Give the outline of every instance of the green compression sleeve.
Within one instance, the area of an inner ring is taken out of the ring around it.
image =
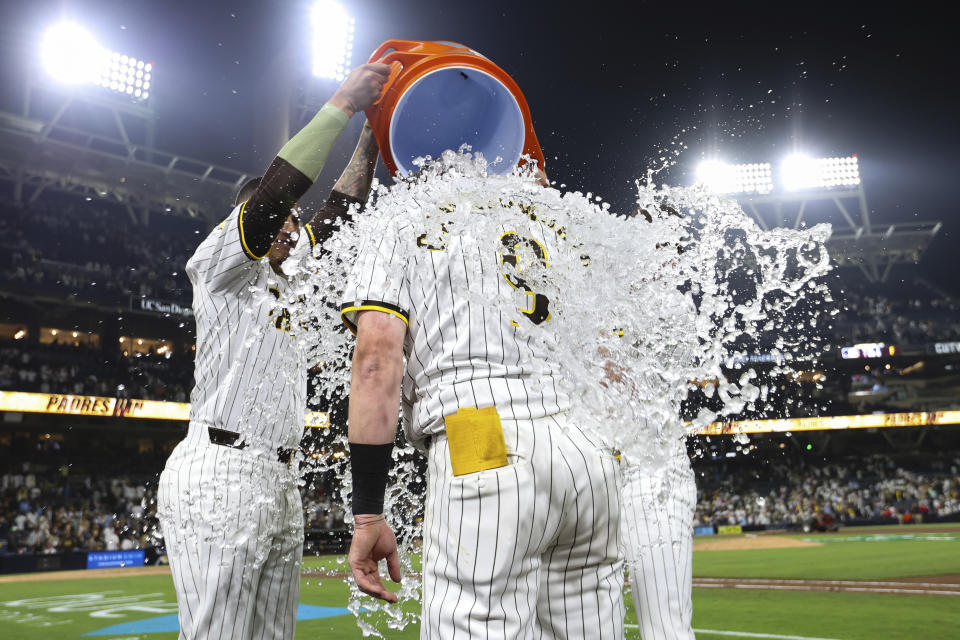
[[[300,171],[313,182],[318,178],[334,143],[349,121],[350,117],[340,109],[327,103],[305,127],[286,143],[277,155],[288,162]]]

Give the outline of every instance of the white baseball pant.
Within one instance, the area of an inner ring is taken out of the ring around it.
[[[670,465],[654,475],[647,474],[641,469],[632,468],[624,474],[621,522],[634,606],[643,640],[693,640],[692,619],[692,571],[693,521],[696,502],[695,478],[687,460],[681,465]]]
[[[303,539],[302,505],[294,470],[267,452],[240,450],[210,443],[204,430],[191,425],[191,433],[174,451],[159,479],[158,510],[177,595],[181,639],[277,639],[294,637],[299,595]]]
[[[509,465],[456,477],[452,475],[448,440],[443,436],[434,438],[428,452],[428,483],[424,533],[422,639],[447,640],[476,637],[513,640],[590,638],[616,640],[623,638],[623,564],[619,538],[619,463],[611,451],[560,415],[540,419],[516,421],[502,420]]]

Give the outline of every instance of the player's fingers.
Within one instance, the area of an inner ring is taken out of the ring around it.
[[[377,598],[390,602],[397,602],[397,596],[385,588],[376,569],[376,565],[374,565],[374,569],[368,572],[361,569],[355,569],[353,573],[358,586],[362,592]]]
[[[399,583],[402,578],[398,552],[394,550],[386,557],[388,570],[390,577],[394,582]]]
[[[388,77],[391,69],[390,65],[384,63],[376,62],[374,63],[368,63],[366,66],[367,69],[377,75],[383,76],[384,80]]]
[[[391,603],[395,603],[399,600],[396,595],[388,590],[384,587],[381,587],[379,594],[372,594],[378,598]]]
[[[370,570],[366,568],[354,568],[353,574],[358,587],[362,591],[367,594],[377,596],[384,588],[374,564],[374,569]]]

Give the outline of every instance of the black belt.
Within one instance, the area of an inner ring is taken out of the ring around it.
[[[244,441],[237,443],[240,437],[239,433],[213,427],[208,427],[208,433],[210,442],[217,445],[224,446],[240,450],[246,448],[248,442]],[[279,461],[287,465],[292,458],[295,449],[278,448],[277,451]]]

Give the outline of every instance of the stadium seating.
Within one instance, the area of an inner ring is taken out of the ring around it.
[[[960,452],[909,457],[881,455],[851,457],[825,464],[818,462],[772,463],[761,468],[697,460],[696,465],[698,489],[695,526],[739,525],[748,528],[817,529],[830,522],[838,525],[895,522],[918,522],[960,518]],[[27,464],[0,477],[0,554],[48,554],[75,551],[162,548],[162,534],[156,526],[156,474],[108,475],[96,472],[76,473],[66,465],[56,468]],[[344,530],[344,508],[333,485],[316,479],[303,492],[305,527],[314,536]]]
[[[105,358],[101,350],[68,343],[43,345],[27,343],[23,341],[0,342],[0,390],[7,390],[161,400],[187,402],[192,385],[193,363],[184,356],[172,356],[150,353],[125,356],[116,354],[111,358]]]
[[[9,464],[7,472],[0,476],[0,554],[50,554],[77,551],[104,551],[163,547],[162,533],[158,529],[156,514],[157,477],[164,461],[158,457],[147,463],[148,457],[141,460],[137,470],[126,473],[106,470],[117,467],[102,458],[90,465],[51,464],[50,460],[59,458],[55,451],[39,456],[21,452],[16,459],[39,459],[43,462],[18,462]],[[305,527],[312,535],[343,531],[345,510],[335,499],[330,485],[308,474],[309,481],[303,492]]]
[[[201,221],[170,216],[155,218],[146,225],[134,222],[127,211],[117,204],[101,200],[90,200],[70,194],[46,194],[34,203],[19,207],[6,201],[0,207],[0,245],[2,249],[2,278],[0,284],[6,290],[32,296],[41,294],[74,300],[104,303],[125,303],[130,296],[145,296],[172,300],[189,305],[192,291],[183,269],[187,259],[202,238],[205,226]]]
[[[834,462],[792,460],[788,463],[772,463],[759,470],[752,466],[732,468],[722,464],[698,465],[698,502],[695,519],[696,525],[739,525],[747,527],[790,528],[816,528],[826,521],[838,524],[877,524],[887,522],[918,522],[960,514],[960,455],[953,452],[941,455],[931,454],[918,458],[897,459],[884,455],[848,457]]]

